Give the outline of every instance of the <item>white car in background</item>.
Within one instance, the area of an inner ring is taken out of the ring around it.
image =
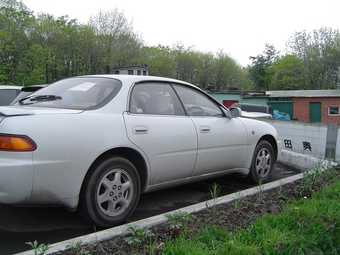
[[[252,119],[240,118],[241,112],[239,108],[226,108],[196,86],[175,79],[147,76],[121,75],[93,75],[67,78],[40,89],[30,96],[20,99],[14,106],[0,107],[0,203],[16,205],[59,205],[73,211],[78,210],[82,217],[97,226],[110,227],[119,224],[128,219],[135,210],[141,193],[148,192],[233,173],[244,177],[252,182],[258,183],[267,181],[272,171],[281,147],[277,132],[270,124]]]
[[[242,109],[242,113],[241,115],[242,117],[255,118],[274,119],[272,115],[268,113],[258,112],[253,112],[243,111]]]
[[[252,118],[256,118],[273,119],[273,110],[271,106],[265,105],[254,104],[244,103],[235,103],[230,106],[232,107],[237,107],[241,109],[242,111],[242,117]]]
[[[23,88],[19,86],[1,85],[0,86],[0,106],[6,106],[11,104],[14,99],[18,96],[21,91],[21,88]]]

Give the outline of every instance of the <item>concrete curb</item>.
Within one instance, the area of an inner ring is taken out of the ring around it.
[[[52,244],[46,254],[49,254],[65,250],[67,245],[73,243],[80,242],[84,245],[90,243],[101,242],[123,234],[127,228],[127,224],[79,237]],[[320,165],[325,167],[329,165],[327,161],[306,155],[287,150],[282,150],[278,163],[280,163],[302,171],[315,169]],[[228,203],[238,198],[240,198],[255,194],[259,191],[259,186],[224,196],[218,198],[218,204]],[[137,226],[148,228],[168,221],[164,214],[159,215],[140,220],[135,222]],[[264,191],[275,188],[302,178],[304,174],[300,174],[292,176],[276,181],[262,185],[260,190]],[[206,204],[210,201],[206,201],[169,212],[171,214],[179,211],[189,213],[197,212],[206,208]],[[34,255],[34,250],[29,250],[29,251],[21,252],[16,255]],[[214,202],[210,200],[212,204]]]
[[[322,170],[324,170],[328,168],[330,163],[329,161],[315,157],[298,153],[295,152],[291,150],[286,150],[284,148],[279,156],[278,163],[280,163],[293,168],[301,171],[305,171],[318,168],[318,167]]]

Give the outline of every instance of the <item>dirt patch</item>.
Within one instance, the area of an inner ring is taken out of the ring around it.
[[[339,179],[339,171],[337,170],[328,178],[324,178],[319,181],[311,180],[306,183],[306,180],[298,180],[294,182],[286,184],[281,187],[258,193],[258,194],[245,197],[229,203],[218,205],[215,210],[207,209],[192,214],[194,217],[188,223],[187,233],[192,236],[208,225],[215,225],[229,229],[230,231],[234,231],[238,228],[243,228],[248,226],[257,218],[267,213],[278,214],[286,203],[292,199],[308,199],[314,191],[318,191],[326,185],[332,183],[335,179]],[[72,249],[53,254],[69,255],[74,254],[90,254],[94,255],[119,254],[149,254],[150,248],[150,238],[145,238],[138,246],[130,245],[125,241],[126,236],[119,236],[102,242],[81,246],[81,251],[89,253],[80,253],[80,250]],[[181,233],[181,229],[171,230],[168,223],[164,223],[150,228],[151,232],[155,235],[152,238],[152,243],[156,244],[152,254],[162,254],[162,244],[177,236]]]

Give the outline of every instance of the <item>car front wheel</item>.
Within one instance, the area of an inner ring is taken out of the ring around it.
[[[274,151],[270,143],[264,140],[261,140],[257,145],[254,151],[253,157],[250,169],[250,171],[247,177],[248,180],[253,183],[263,183],[267,181],[271,174],[273,170],[274,162]]]
[[[138,203],[140,194],[140,181],[138,173],[136,169],[132,163],[126,159],[121,157],[115,157],[104,160],[96,166],[93,170],[85,179],[80,196],[78,211],[84,219],[98,226],[105,227],[105,228],[117,225],[128,219],[134,211]]]

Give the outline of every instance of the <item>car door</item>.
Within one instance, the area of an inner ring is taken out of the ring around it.
[[[196,129],[191,119],[186,116],[182,107],[179,102],[178,98],[169,84],[156,82],[149,82],[135,85],[130,94],[129,112],[124,114],[127,133],[129,140],[141,149],[147,157],[150,167],[149,171],[150,175],[149,184],[152,185],[189,177],[192,173],[196,162],[197,144],[197,138]]]
[[[246,129],[242,122],[237,118],[228,118],[223,114],[219,105],[208,96],[200,91],[182,86],[176,85],[174,87],[184,106],[188,115],[194,124],[198,135],[198,152],[196,164],[193,175],[196,176],[212,172],[216,172],[228,169],[232,169],[242,167],[250,167],[248,166],[244,166],[244,161],[247,149],[247,134]]]

